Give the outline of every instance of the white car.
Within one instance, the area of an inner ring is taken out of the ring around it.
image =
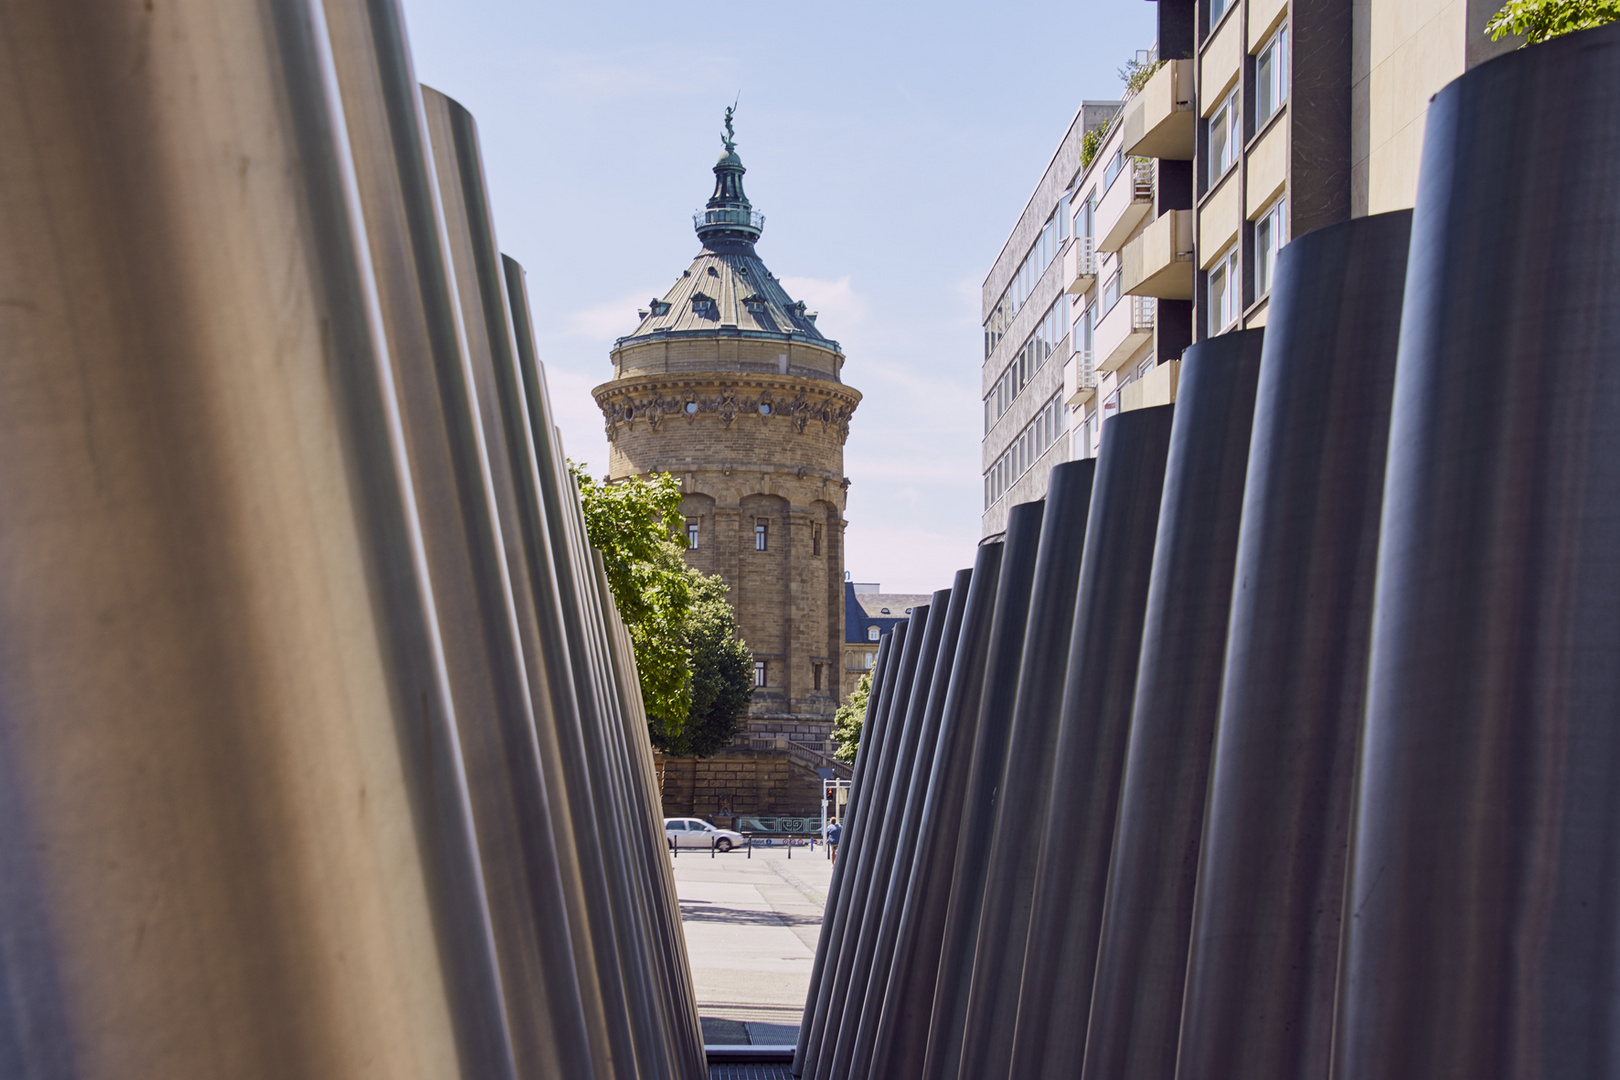
[[[706,849],[711,847],[720,852],[728,852],[734,847],[742,844],[744,839],[740,833],[730,830],[720,829],[708,822],[693,818],[669,818],[664,821],[666,844],[682,847],[698,847]]]

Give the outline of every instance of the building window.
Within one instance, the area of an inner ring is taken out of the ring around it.
[[[1256,224],[1254,237],[1255,253],[1254,269],[1255,273],[1255,294],[1257,300],[1270,291],[1280,248],[1287,243],[1287,208],[1286,199],[1280,199],[1261,218]]]
[[[1104,171],[1102,187],[1105,193],[1122,170],[1124,161],[1122,147],[1115,151],[1113,155],[1108,161]]]
[[[694,550],[698,548],[699,544],[699,520],[695,518],[688,518],[686,521],[686,532],[688,548]]]
[[[1207,320],[1208,332],[1211,336],[1224,332],[1236,321],[1239,311],[1238,255],[1235,247],[1222,254],[1208,273],[1208,305]]]
[[[864,669],[869,670],[873,667],[875,660],[875,654],[871,652],[865,652],[863,660],[863,665]]]
[[[879,626],[873,625],[868,628],[867,637],[869,641],[875,642],[879,640],[881,632]]]
[[[761,519],[756,519],[754,530],[755,534],[755,550],[763,552],[768,550],[768,521]]]
[[[757,660],[753,664],[754,672],[754,681],[753,685],[758,688],[766,687],[766,662]]]
[[[1122,294],[1121,281],[1121,270],[1117,269],[1104,284],[1101,295],[1101,304],[1102,312],[1105,316],[1119,300]]]
[[[814,691],[820,691],[822,687],[822,671],[823,665],[820,663],[812,663],[813,685]]]
[[[1257,129],[1276,113],[1287,99],[1289,78],[1288,73],[1288,53],[1287,26],[1283,25],[1263,48],[1256,63],[1255,122]]]
[[[1213,30],[1230,4],[1230,0],[1209,0],[1209,28]]]
[[[1241,130],[1239,124],[1239,91],[1235,87],[1208,121],[1208,179],[1210,187],[1214,185],[1236,161],[1241,143]]]
[[[822,553],[822,525],[817,523],[812,523],[811,530],[812,556],[820,556]]]

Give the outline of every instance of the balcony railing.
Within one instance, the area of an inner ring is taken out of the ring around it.
[[[1104,252],[1116,252],[1126,242],[1151,209],[1154,193],[1155,162],[1150,159],[1132,159],[1128,177],[1123,177],[1105,192],[1096,212],[1098,238],[1095,249]]]
[[[1089,350],[1078,350],[1071,355],[1064,368],[1064,403],[1073,406],[1082,404],[1094,396],[1097,386],[1096,372],[1093,352]]]
[[[694,226],[698,228],[711,227],[741,227],[761,231],[765,220],[764,214],[756,210],[736,208],[711,208],[694,211]]]
[[[1095,340],[1098,359],[1097,366],[1100,371],[1115,371],[1121,369],[1152,336],[1155,324],[1156,301],[1153,297],[1130,296],[1121,299],[1100,321],[1095,332]]]
[[[1066,293],[1073,295],[1082,295],[1090,289],[1096,278],[1096,257],[1094,239],[1089,236],[1076,238],[1064,252],[1063,279]]]

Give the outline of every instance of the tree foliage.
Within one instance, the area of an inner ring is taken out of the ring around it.
[[[832,732],[834,740],[838,743],[833,755],[837,760],[850,764],[854,763],[857,753],[872,686],[872,675],[866,672],[861,678],[849,697],[836,711]]]
[[[691,673],[691,707],[685,726],[675,733],[652,724],[652,740],[659,749],[678,756],[708,757],[729,745],[738,733],[752,696],[752,654],[739,636],[734,609],[726,598],[728,588],[719,576],[706,576],[691,569],[694,598],[685,634]]]
[[[1081,167],[1086,168],[1090,166],[1102,144],[1103,138],[1108,129],[1106,125],[1101,125],[1087,130],[1082,135],[1080,151],[1081,155]]]
[[[1598,27],[1620,18],[1620,0],[1509,0],[1486,24],[1494,41],[1509,35],[1524,35],[1527,44],[1536,44],[1571,32]]]
[[[691,666],[685,634],[694,599],[693,582],[681,554],[687,542],[673,530],[680,518],[681,495],[679,482],[668,473],[614,483],[592,479],[583,463],[569,463],[581,494],[589,543],[602,554],[607,582],[634,647],[643,699],[650,725],[672,737],[678,736],[692,708]]]
[[[680,483],[668,473],[616,483],[592,480],[583,464],[569,463],[581,493],[589,542],[602,554],[608,585],[633,643],[651,739],[659,749],[677,756],[707,757],[733,741],[752,696],[752,655],[738,634],[735,612],[726,598],[728,588],[720,577],[703,575],[684,564],[685,538],[675,531],[681,519]]]

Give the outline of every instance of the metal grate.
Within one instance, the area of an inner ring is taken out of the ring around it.
[[[790,1063],[718,1063],[709,1065],[709,1080],[796,1080],[792,1072]]]

